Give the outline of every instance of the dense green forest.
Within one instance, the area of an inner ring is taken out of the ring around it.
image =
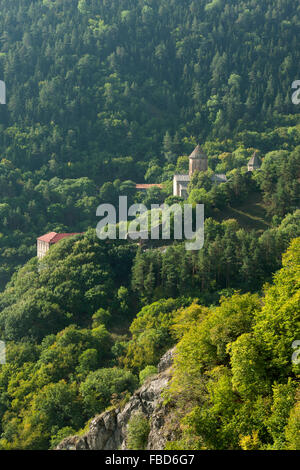
[[[63,241],[56,245],[44,259],[42,267],[34,257],[13,278],[0,298],[0,332],[7,341],[7,364],[0,367],[1,449],[46,449],[57,444],[63,437],[80,431],[89,419],[109,406],[124,406],[129,396],[139,385],[139,379],[152,372],[164,352],[177,344],[177,351],[174,376],[166,397],[182,427],[178,427],[178,441],[166,444],[169,449],[299,449],[299,365],[291,363],[292,343],[300,335],[299,322],[300,237],[294,239],[283,258],[283,266],[260,294],[224,289],[219,302],[209,296],[200,278],[198,282],[190,275],[179,276],[176,271],[180,266],[180,258],[171,246],[167,252],[162,271],[168,273],[156,293],[157,301],[150,301],[149,289],[153,287],[151,275],[147,275],[140,292],[144,293],[141,304],[134,294],[141,270],[139,253],[134,261],[131,245],[104,245],[91,230],[87,235]],[[297,226],[290,219],[281,230],[287,236]],[[172,287],[179,290],[183,282],[186,288],[185,295],[170,297]],[[131,265],[135,274],[133,286],[127,283]],[[219,282],[218,273],[214,273],[214,286]],[[126,331],[131,321],[130,336]],[[156,261],[156,255],[153,250],[152,257]],[[139,309],[138,313],[133,319],[133,313]]]
[[[1,186],[0,248],[1,258],[0,285],[3,290],[14,269],[34,255],[34,238],[49,230],[82,231],[95,224],[95,208],[101,201],[115,203],[119,194],[133,195],[134,182],[166,182],[166,192],[170,195],[170,182],[174,172],[185,168],[184,156],[190,153],[197,141],[204,143],[211,169],[226,173],[245,165],[252,149],[260,150],[262,156],[273,151],[291,152],[300,143],[298,107],[291,103],[291,84],[297,77],[299,50],[296,39],[299,35],[299,4],[291,0],[275,0],[195,1],[118,0],[113,2],[86,0],[33,1],[27,0],[0,0],[0,78],[5,80],[7,88],[7,106],[0,106],[0,172]],[[277,181],[290,163],[282,153],[280,167],[275,170],[271,181],[261,183],[274,204],[281,203],[281,212],[289,212],[285,193],[290,191],[285,182]]]
[[[299,449],[299,367],[291,362],[292,342],[300,338],[299,322],[300,234],[300,105],[292,104],[292,82],[299,78],[300,6],[293,0],[114,0],[0,0],[0,79],[6,82],[7,105],[0,105],[0,339],[7,341],[7,363],[0,366],[0,449],[51,449],[65,436],[83,431],[91,417],[116,404],[122,407],[167,350],[177,344],[174,376],[164,399],[175,411],[178,430],[177,441],[167,442],[167,449]],[[188,156],[199,142],[208,156],[208,172],[196,172],[190,181],[188,202],[205,204],[205,244],[199,252],[188,252],[180,241],[145,247],[125,241],[100,241],[95,234],[97,206],[102,203],[118,204],[119,195],[127,195],[130,203],[183,203],[183,199],[172,196],[172,175],[188,173]],[[36,237],[51,231],[83,233],[54,246],[40,263],[36,257]],[[255,150],[263,163],[259,171],[247,172],[247,163]],[[210,180],[214,172],[227,175],[227,183],[217,185]],[[137,191],[135,185],[142,182],[163,184],[143,192]]]

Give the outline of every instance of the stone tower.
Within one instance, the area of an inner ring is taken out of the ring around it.
[[[252,171],[257,170],[261,167],[261,161],[258,155],[258,153],[259,152],[255,151],[252,156],[248,163],[248,171]]]
[[[197,146],[189,157],[189,177],[191,178],[194,172],[197,171],[207,171],[208,169],[208,160],[207,156],[198,144]]]

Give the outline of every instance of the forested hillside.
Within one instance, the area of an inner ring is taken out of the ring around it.
[[[0,106],[0,337],[7,345],[7,363],[0,366],[0,449],[53,449],[64,436],[84,431],[90,418],[111,406],[123,407],[142,381],[155,372],[161,356],[174,345],[177,351],[172,382],[164,397],[177,431],[177,440],[167,443],[167,449],[299,449],[299,365],[292,364],[292,342],[300,339],[299,323],[300,151],[300,105],[292,104],[292,82],[299,79],[300,4],[289,0],[0,0],[0,79],[6,82],[7,104]],[[117,206],[120,195],[128,196],[128,203],[184,203],[183,199],[172,195],[172,175],[188,173],[188,156],[199,142],[208,157],[208,171],[194,173],[188,186],[188,203],[205,205],[205,244],[199,252],[188,252],[182,242],[172,240],[157,245],[98,240],[95,231],[97,206],[105,202]],[[81,233],[54,246],[41,262],[36,257],[36,237],[52,231]],[[247,163],[255,151],[261,161],[260,171],[248,172]],[[135,183],[162,183],[141,193]],[[226,175],[226,183],[218,185],[211,180],[215,173]]]
[[[6,81],[8,105],[0,107],[0,194],[0,250],[2,261],[0,269],[0,287],[4,287],[15,268],[34,255],[35,238],[47,231],[83,231],[95,224],[95,208],[102,202],[116,203],[119,194],[134,196],[134,182],[166,182],[165,194],[150,193],[147,202],[162,202],[170,192],[170,182],[175,171],[185,171],[186,163],[184,156],[190,153],[197,141],[205,144],[211,169],[224,173],[241,168],[256,148],[263,157],[269,152],[284,150],[271,181],[262,185],[281,208],[278,215],[283,216],[296,206],[296,188],[287,189],[286,183],[277,179],[291,180],[286,171],[288,164],[295,177],[299,163],[299,152],[292,165],[286,157],[300,142],[298,107],[291,103],[291,84],[297,77],[299,54],[296,39],[299,35],[299,4],[291,0],[275,0],[196,1],[119,0],[114,2],[86,0],[62,0],[56,1],[0,0],[0,78]],[[208,198],[194,192],[193,202],[203,199],[209,212],[211,206],[223,209],[224,201],[230,203],[245,198],[247,191],[238,174],[233,190],[235,197],[217,193]]]
[[[292,342],[300,336],[299,285],[299,237],[293,241],[283,259],[283,268],[277,272],[272,283],[265,286],[263,294],[224,291],[219,303],[205,302],[200,282],[197,288],[199,299],[189,295],[187,278],[176,278],[187,287],[184,295],[160,299],[154,302],[148,298],[142,307],[127,281],[133,257],[129,246],[103,246],[91,231],[86,237],[60,242],[44,259],[42,269],[35,258],[25,265],[0,297],[0,333],[7,341],[7,363],[0,368],[0,404],[1,430],[0,449],[45,449],[58,444],[63,437],[82,431],[89,419],[111,406],[122,408],[138,385],[155,372],[160,358],[168,349],[177,344],[174,377],[165,397],[174,416],[170,422],[177,430],[178,441],[166,444],[168,449],[299,449],[299,365],[292,363]],[[167,272],[177,268],[174,259]],[[134,261],[133,270],[139,270],[138,261]],[[133,320],[133,314],[139,307],[140,311]],[[128,336],[127,325],[132,321]]]
[[[150,158],[161,158],[163,137],[170,133],[175,154],[182,153],[192,136],[202,142],[209,137],[230,138],[238,132],[260,130],[287,122],[283,115],[297,113],[291,101],[291,84],[297,77],[299,58],[297,39],[300,33],[298,3],[291,0],[233,0],[195,1],[121,0],[113,2],[89,0],[62,0],[56,1],[4,0],[0,2],[1,56],[0,74],[7,83],[8,95],[8,109],[1,108],[3,131],[1,135],[1,151],[16,166],[26,170],[41,170],[49,174],[54,171],[57,176],[94,176],[99,184],[116,176],[125,179],[137,176],[141,178]],[[127,158],[134,160],[116,162],[114,158]]]

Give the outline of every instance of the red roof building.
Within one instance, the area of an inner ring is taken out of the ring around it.
[[[38,238],[37,239],[37,258],[42,259],[50,249],[51,245],[55,244],[61,240],[72,236],[78,235],[81,233],[61,233],[51,232],[49,233],[44,235]]]
[[[157,187],[161,189],[162,189],[162,184],[136,184],[136,189],[141,190],[146,190],[152,187]]]

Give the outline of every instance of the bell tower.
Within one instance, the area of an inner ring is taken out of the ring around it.
[[[208,170],[208,160],[207,156],[199,145],[197,145],[197,146],[189,157],[189,177],[191,178],[194,172],[197,171],[203,171],[203,172]]]

